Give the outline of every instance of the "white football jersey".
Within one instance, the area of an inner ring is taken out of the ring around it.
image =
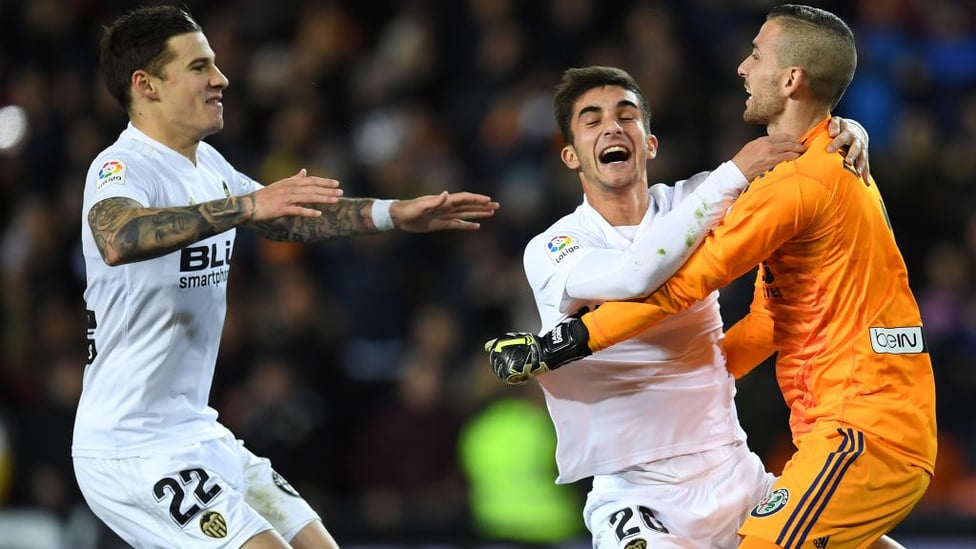
[[[734,405],[735,380],[728,374],[720,344],[724,332],[716,291],[705,300],[665,320],[633,338],[538,377],[558,436],[556,459],[559,471],[558,483],[569,483],[589,476],[613,474],[665,458],[698,452],[745,440]],[[614,278],[631,276],[628,269],[619,269],[614,262],[637,242],[663,256],[687,249],[676,262],[658,262],[657,272],[642,275],[653,281],[648,293],[671,276],[691,253],[710,228],[695,222],[704,215],[718,223],[730,203],[700,199],[707,186],[728,186],[729,175],[738,176],[736,194],[745,184],[740,172],[730,173],[727,162],[710,175],[705,172],[671,186],[659,184],[649,188],[650,206],[637,227],[612,227],[586,200],[575,210],[532,239],[524,251],[524,266],[541,317],[543,333],[584,307],[592,309],[610,298],[596,299],[597,289],[602,283],[613,296],[624,283]],[[598,270],[611,273],[602,280],[595,274]],[[696,227],[699,233],[691,234],[688,227]]]
[[[72,454],[81,457],[126,457],[150,455],[161,448],[220,437],[229,432],[217,422],[217,413],[208,403],[226,310],[226,291],[236,232],[232,229],[157,258],[109,267],[100,256],[86,217],[93,204],[110,197],[127,197],[148,208],[184,206],[256,191],[261,185],[235,170],[215,149],[203,142],[198,145],[196,166],[182,155],[152,139],[130,124],[114,143],[97,156],[87,174],[83,200],[82,245],[88,281],[84,296],[88,312],[88,359],[74,429]]]

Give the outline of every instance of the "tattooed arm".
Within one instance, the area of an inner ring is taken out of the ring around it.
[[[101,255],[106,264],[114,266],[158,257],[192,243],[227,230],[249,219],[254,213],[254,195],[245,195],[184,207],[160,208],[145,208],[131,198],[119,197],[107,198],[92,206],[88,214],[88,222]]]
[[[247,223],[246,227],[253,230],[259,235],[272,240],[300,242],[318,242],[334,238],[372,234],[380,232],[372,221],[371,210],[374,200],[369,198],[349,199],[342,198],[337,203],[316,208],[322,215],[315,217],[287,217]]]
[[[338,182],[300,175],[248,194],[186,207],[145,208],[131,199],[118,197],[105,199],[95,204],[89,212],[88,219],[101,255],[107,264],[116,265],[154,258],[239,225],[246,227],[269,239],[299,242],[318,242],[334,238],[380,233],[372,216],[373,198],[339,199]],[[474,220],[490,217],[499,206],[487,196],[464,192],[427,195],[408,200],[393,201],[388,210],[395,228],[409,232],[429,232],[443,230],[477,230],[481,225]]]
[[[388,215],[393,228],[406,232],[423,233],[444,230],[476,230],[481,227],[477,220],[492,216],[500,205],[488,196],[466,192],[450,193],[445,191],[437,195],[426,195],[407,200],[395,200],[390,203]],[[282,218],[261,222],[251,222],[248,226],[267,238],[300,242],[317,242],[333,238],[347,237],[376,233],[386,229],[378,227],[373,215],[374,199],[368,198],[340,199],[337,203],[315,206],[321,213],[320,217]]]
[[[306,175],[305,170],[300,170],[295,176],[284,179],[247,195],[231,197],[183,207],[146,208],[134,200],[123,197],[112,197],[99,201],[89,209],[88,222],[103,260],[112,266],[159,257],[180,248],[250,221],[258,223],[279,218],[290,221],[323,216],[320,206],[336,203],[342,193],[338,181]]]

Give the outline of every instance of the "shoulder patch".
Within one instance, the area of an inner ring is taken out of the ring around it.
[[[753,509],[751,512],[752,517],[762,518],[773,514],[784,508],[787,504],[790,498],[790,493],[788,489],[784,488],[779,488],[766,495]]]
[[[582,245],[579,240],[567,235],[559,235],[551,238],[546,245],[549,258],[557,265],[569,255],[582,249]]]
[[[109,185],[116,184],[124,184],[126,168],[125,163],[120,160],[108,160],[101,165],[97,174],[96,192]]]

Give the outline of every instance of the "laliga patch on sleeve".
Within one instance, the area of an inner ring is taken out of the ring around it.
[[[97,177],[96,192],[109,185],[116,184],[124,184],[126,168],[125,163],[120,160],[108,160],[102,164],[98,172]]]
[[[582,249],[582,243],[577,239],[568,235],[557,235],[550,239],[547,245],[548,257],[557,265],[571,254]]]

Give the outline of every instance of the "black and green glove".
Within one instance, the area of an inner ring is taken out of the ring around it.
[[[582,358],[591,354],[588,344],[588,331],[582,321],[577,318],[569,318],[541,336],[520,332],[508,332],[504,336],[493,339],[485,343],[485,351],[489,353],[489,359],[492,370],[498,378],[510,385],[521,385],[527,382],[531,376],[553,370],[569,362]]]

